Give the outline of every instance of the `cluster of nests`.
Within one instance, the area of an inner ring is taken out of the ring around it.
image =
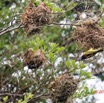
[[[40,31],[40,27],[46,24],[49,24],[51,19],[50,13],[51,15],[51,11],[44,3],[40,3],[36,8],[34,5],[30,0],[29,6],[28,4],[27,7],[26,6],[25,10],[22,15],[21,20],[21,24],[24,26],[25,30],[28,34],[29,35],[31,35],[32,34]]]
[[[104,29],[100,27],[96,21],[95,19],[95,21],[92,19],[87,19],[89,20],[85,20],[81,25],[77,26],[77,27],[74,33],[73,37],[75,40],[75,41],[82,49],[87,50],[91,48],[98,49],[96,48],[104,47]]]
[[[68,99],[68,98],[72,97],[76,90],[77,90],[77,86],[79,81],[78,79],[74,79],[72,75],[68,73],[65,73],[55,79],[53,82],[51,82],[49,86],[50,96],[53,102],[54,103],[66,103]],[[72,100],[69,102],[72,103],[70,102],[74,100]]]
[[[45,64],[45,60],[46,60],[44,55],[40,49],[36,51],[31,50],[33,49],[28,49],[24,55],[23,59],[24,65],[24,66],[28,66],[29,69],[36,69],[40,67],[44,62]]]

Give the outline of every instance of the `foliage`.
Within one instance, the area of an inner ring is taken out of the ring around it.
[[[48,87],[51,82],[58,76],[66,72],[67,72],[71,73],[74,77],[77,73],[79,80],[80,78],[80,82],[86,81],[86,79],[90,79],[91,77],[91,73],[84,70],[86,66],[84,62],[79,60],[79,56],[82,51],[79,52],[80,49],[75,42],[69,43],[71,37],[74,31],[74,26],[73,28],[74,23],[81,19],[79,15],[87,10],[91,12],[92,10],[94,14],[94,15],[98,15],[98,11],[102,13],[104,5],[102,4],[104,0],[91,0],[93,1],[88,0],[85,3],[85,0],[78,1],[74,0],[56,0],[42,0],[33,0],[35,6],[39,5],[39,3],[43,1],[51,10],[52,12],[52,24],[43,25],[40,31],[29,36],[27,36],[27,32],[25,32],[24,28],[20,26],[19,28],[6,32],[3,34],[1,34],[4,31],[19,25],[20,23],[21,16],[24,11],[24,9],[28,3],[28,0],[23,1],[21,0],[3,0],[1,1],[0,2],[0,17],[1,15],[0,21],[0,76],[0,103],[4,102],[25,103],[34,103],[34,101],[38,103],[41,102],[46,103],[46,100],[50,98],[49,95],[49,91]],[[46,58],[46,62],[40,67],[39,68],[29,69],[25,66],[23,64],[23,56],[27,49],[28,49],[31,48],[35,51],[39,49],[43,52]],[[90,95],[94,94],[93,89],[90,90],[85,83],[82,83],[82,86],[78,86],[78,88],[73,97],[74,99],[79,98],[88,97],[86,96]],[[104,18],[100,18],[99,24],[103,27],[104,27]],[[74,55],[71,58],[70,54]],[[73,23],[73,25],[69,24]],[[92,8],[95,7],[95,9]]]

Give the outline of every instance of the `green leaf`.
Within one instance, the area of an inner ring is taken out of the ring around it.
[[[104,18],[102,18],[99,23],[102,28],[104,28]]]
[[[85,89],[85,93],[88,94],[89,92],[89,90],[87,86],[83,89]]]
[[[38,37],[36,37],[35,41],[38,43],[40,40],[40,38]]]
[[[46,51],[47,47],[48,46],[44,45],[44,51]]]
[[[38,46],[42,46],[44,44],[44,40],[40,40],[38,44],[40,45]]]
[[[90,94],[95,94],[96,92],[96,90],[92,89],[90,90]]]
[[[66,61],[65,63],[68,69],[70,66],[70,61]]]
[[[5,45],[5,48],[9,50],[11,49],[10,45]]]
[[[62,12],[63,10],[63,9],[59,7],[54,3],[53,2],[49,2],[45,0],[44,3],[54,12],[59,12],[57,11]]]
[[[82,76],[86,74],[84,70],[80,70],[80,76]]]
[[[18,99],[18,103],[23,103],[21,98],[19,101]]]
[[[58,45],[56,43],[52,43],[51,46],[52,49],[55,49]]]
[[[3,98],[3,101],[6,102],[8,100],[8,96],[7,96]]]
[[[65,8],[69,11],[76,7],[78,4],[77,2],[71,2],[73,1],[69,2],[67,7]]]
[[[54,53],[50,52],[49,55],[50,61],[53,62],[54,62],[55,58],[54,57]]]
[[[34,95],[30,93],[27,93],[28,99],[31,99]]]
[[[86,73],[86,78],[91,78],[91,73],[89,72]]]
[[[24,99],[23,103],[27,103],[29,99],[31,99],[33,96],[34,95],[30,93],[26,93],[25,97],[24,95]]]
[[[58,53],[62,52],[65,48],[63,47],[58,47],[57,50]]]
[[[82,60],[79,64],[79,66],[81,69],[86,67],[86,66],[83,62],[82,64]]]
[[[53,43],[50,45],[51,51],[52,52],[56,52],[57,50],[57,46],[59,46],[55,43]]]
[[[84,76],[86,78],[91,78],[91,73],[83,70],[80,70],[80,76]]]
[[[71,62],[73,69],[77,69],[77,65],[75,61],[76,60],[71,60]]]

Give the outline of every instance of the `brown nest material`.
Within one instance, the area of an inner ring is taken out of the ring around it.
[[[40,31],[40,27],[46,24],[49,24],[50,23],[51,15],[50,17],[51,11],[44,3],[40,3],[37,7],[34,6],[32,2],[28,3],[30,4],[25,8],[25,10],[22,15],[21,20],[21,24],[25,26],[24,27],[26,31],[28,34],[28,35],[31,34],[35,33]]]
[[[38,50],[34,52],[32,49],[28,49],[24,55],[23,60],[25,66],[29,66],[27,67],[31,69],[39,68],[45,61],[45,57],[41,50]]]
[[[67,101],[68,97],[72,97],[75,92],[77,88],[78,80],[74,79],[69,73],[66,73],[58,77],[52,82],[50,83],[49,88],[50,92],[50,96],[53,102],[54,103],[65,103]]]
[[[95,48],[104,47],[104,29],[99,26],[96,22],[90,19],[91,20],[87,20],[83,22],[84,23],[79,26],[77,26],[73,36],[74,39],[75,37],[75,41],[78,45],[79,46],[85,50],[87,50],[91,48]]]

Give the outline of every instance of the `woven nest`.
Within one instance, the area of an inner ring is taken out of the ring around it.
[[[49,87],[51,99],[52,99],[53,103],[65,103],[67,101],[68,97],[71,97],[75,92],[77,88],[78,80],[74,79],[70,74],[66,73],[58,77],[52,82],[50,83]]]
[[[28,66],[28,68],[32,69],[36,68],[39,68],[45,61],[45,57],[41,50],[38,50],[34,52],[32,49],[28,49],[24,55],[23,60],[25,66]]]
[[[90,20],[83,21],[85,22],[81,25],[79,27],[78,25],[74,33],[74,36],[73,36],[75,39],[75,41],[78,45],[79,46],[84,49],[87,50],[91,48],[95,48],[104,47],[104,29],[99,26],[96,22],[90,19]]]
[[[39,7],[35,7],[31,1],[29,4],[25,9],[25,10],[22,15],[21,20],[21,24],[24,25],[25,31],[29,34],[27,35],[35,33],[40,31],[40,27],[46,24],[49,24],[51,19],[50,14],[51,14],[51,10],[43,3],[41,3],[37,6]]]

